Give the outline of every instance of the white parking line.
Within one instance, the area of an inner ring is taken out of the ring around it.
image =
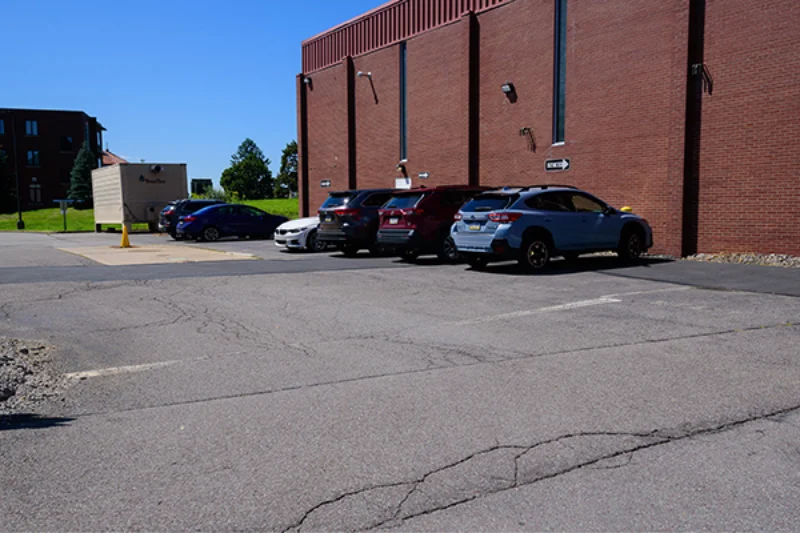
[[[72,379],[83,379],[96,377],[109,376],[127,373],[141,372],[164,367],[184,362],[179,360],[171,360],[162,362],[150,363],[138,365],[122,366],[86,371],[74,372],[65,374],[65,377]]]
[[[610,298],[630,296],[636,295],[651,294],[670,292],[684,291],[693,289],[695,287],[685,286],[678,287],[672,287],[660,289],[655,289],[612,294],[603,296],[600,298]]]
[[[573,309],[621,302],[622,300],[610,297],[603,297],[596,299],[579,301],[531,310],[519,311],[482,317],[474,319],[450,323],[452,325],[459,326],[511,319],[543,313],[554,312]]]

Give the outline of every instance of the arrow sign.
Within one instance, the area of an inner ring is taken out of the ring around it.
[[[545,165],[545,170],[549,172],[556,171],[567,171],[570,167],[570,159],[556,159],[554,160],[546,160]]]

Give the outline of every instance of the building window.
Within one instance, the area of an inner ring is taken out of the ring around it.
[[[97,164],[96,168],[100,168],[103,166],[102,157],[98,156],[97,160]]]
[[[73,140],[72,136],[62,136],[60,139],[60,150],[63,152],[72,152],[74,147]]]
[[[97,148],[100,152],[102,149],[102,139],[101,132],[99,131],[97,131]]]
[[[27,153],[27,166],[31,167],[40,165],[40,159],[39,150],[28,150]]]
[[[555,0],[555,6],[554,81],[553,131],[553,143],[563,143],[565,139],[565,110],[566,70],[566,44],[567,22],[567,0]]]
[[[32,182],[29,187],[29,202],[32,203],[37,204],[41,203],[41,185],[37,182],[37,178],[32,178]]]
[[[25,132],[26,136],[38,136],[39,133],[38,128],[38,121],[34,120],[25,120]]]
[[[401,42],[400,45],[400,160],[406,160],[408,155],[407,151],[408,147],[407,138],[407,47],[405,42]]]
[[[3,119],[0,119],[0,135],[4,135],[5,134],[4,121]]]

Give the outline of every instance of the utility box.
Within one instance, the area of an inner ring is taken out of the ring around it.
[[[147,223],[151,232],[157,230],[159,212],[169,202],[188,197],[187,164],[118,163],[113,165],[92,170],[92,182],[95,224],[95,231],[101,231],[103,224],[124,224]]]

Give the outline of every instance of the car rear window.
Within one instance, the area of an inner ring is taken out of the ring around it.
[[[346,205],[352,198],[352,194],[331,194],[325,201],[321,206],[321,209],[333,208],[340,207]]]
[[[518,195],[481,195],[467,202],[460,210],[464,212],[486,212],[508,208],[516,199]]]
[[[384,209],[404,209],[413,207],[424,197],[424,193],[418,193],[416,194],[405,194],[394,196],[384,205]]]

